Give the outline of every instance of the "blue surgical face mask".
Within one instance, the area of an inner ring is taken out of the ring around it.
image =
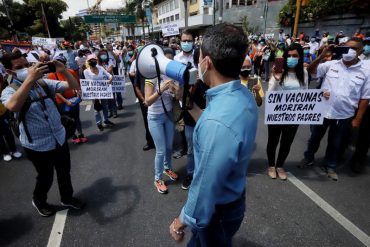
[[[370,53],[370,45],[365,45],[364,48],[363,54],[365,55],[369,55]]]
[[[181,42],[181,47],[183,51],[187,53],[192,51],[193,47],[193,43],[191,42]]]
[[[288,69],[289,68],[295,68],[297,66],[299,59],[297,58],[292,57],[288,57],[287,62]]]
[[[101,55],[100,58],[104,61],[108,59],[108,56],[106,55]]]
[[[309,54],[309,50],[306,50],[305,48],[304,53],[305,55]]]

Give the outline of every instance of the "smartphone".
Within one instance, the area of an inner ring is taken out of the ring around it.
[[[334,60],[338,60],[342,59],[342,55],[348,53],[349,49],[350,49],[349,47],[341,46],[336,46],[338,47],[334,47],[332,50],[333,55],[332,59]]]
[[[275,72],[277,73],[281,73],[283,72],[284,64],[284,58],[280,57],[279,58],[275,58],[275,63],[274,61],[275,68]]]
[[[45,74],[50,73],[55,73],[56,71],[56,67],[54,63],[53,62],[49,62],[45,64],[48,66],[48,70],[49,71],[45,72]]]
[[[248,89],[251,91],[253,91],[253,86],[257,84],[258,82],[258,77],[253,77],[255,78],[250,78],[248,81]]]

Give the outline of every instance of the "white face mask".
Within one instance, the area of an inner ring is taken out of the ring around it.
[[[347,54],[343,54],[343,57],[342,55],[343,60],[347,62],[352,61],[355,59],[356,59],[357,55],[357,54],[356,50],[355,50],[351,48],[350,48]]]
[[[16,75],[17,79],[23,82],[27,77],[28,73],[28,69],[26,68],[21,68],[23,69],[16,70]]]
[[[199,79],[205,83],[206,84],[204,80],[204,76],[207,71],[207,68],[202,74],[201,67],[200,65],[206,60],[204,59],[199,63],[198,68],[198,73]]]

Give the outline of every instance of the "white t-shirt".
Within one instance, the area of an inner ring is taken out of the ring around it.
[[[165,113],[161,100],[162,97],[163,101],[163,102],[168,112],[172,111],[172,100],[173,96],[170,90],[167,90],[161,94],[163,95],[157,99],[153,104],[148,107],[148,114],[152,114],[156,115],[157,114],[161,114]],[[157,77],[151,80],[146,80],[145,82],[146,86],[148,84],[154,86],[155,90],[155,91],[159,90]],[[165,78],[162,78],[162,83],[164,82]],[[167,77],[166,80],[168,79]]]
[[[75,60],[80,68],[82,68],[85,63],[87,59],[86,56],[81,57],[77,56],[75,59]]]
[[[130,68],[129,73],[136,73],[136,58],[131,64]]]
[[[182,52],[181,52],[175,56],[174,59],[174,60],[182,63],[186,65],[189,61],[193,66],[194,67],[195,67],[194,63],[193,54],[189,56],[186,55]]]
[[[89,69],[84,70],[84,75],[86,79],[91,80],[109,80],[109,79],[112,75],[105,70],[102,66],[97,65],[96,67],[97,67],[99,71],[98,76]]]
[[[281,85],[280,86],[280,82],[276,80],[274,76],[271,76],[269,83],[268,91],[274,91],[289,90],[293,90],[308,89],[308,73],[306,69],[304,69],[304,84],[302,85],[301,86],[296,76],[295,72],[289,72],[285,78],[283,84]]]

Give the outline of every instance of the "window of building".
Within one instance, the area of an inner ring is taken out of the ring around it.
[[[197,0],[190,0],[190,5],[197,4]]]
[[[174,1],[172,0],[170,3],[170,9],[171,11],[174,10]]]
[[[245,6],[246,4],[245,5],[245,0],[239,0],[239,5],[241,6]]]
[[[255,5],[257,1],[255,0],[247,0],[247,5]]]
[[[170,17],[166,17],[166,22],[170,22]]]
[[[179,7],[179,2],[178,1],[180,0],[174,0],[175,8],[176,9],[180,8]]]
[[[229,2],[226,2],[226,4],[225,8],[228,9],[229,9]]]
[[[238,2],[238,0],[232,0],[232,7],[236,7]]]
[[[204,8],[203,14],[204,13],[206,15],[210,14],[209,13],[209,8]]]
[[[179,14],[176,14],[175,16],[175,20],[179,20]]]
[[[166,13],[170,11],[169,9],[170,7],[168,2],[166,5]]]
[[[170,17],[171,21],[174,21],[174,16],[173,15]]]

